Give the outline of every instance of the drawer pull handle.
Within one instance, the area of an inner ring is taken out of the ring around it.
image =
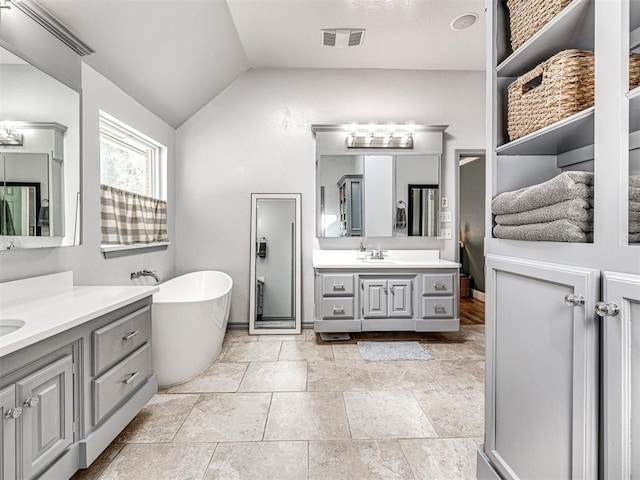
[[[333,289],[336,290],[345,290],[345,288],[344,283],[334,283],[333,285]]]
[[[39,403],[39,398],[38,396],[34,396],[24,401],[23,406],[26,407],[34,407],[38,405]]]
[[[15,408],[10,408],[5,414],[5,418],[10,419],[15,419],[21,416],[22,414],[22,408],[20,407],[13,407]]]
[[[124,380],[123,381],[124,384],[130,384],[139,374],[139,372],[132,373],[129,377]]]
[[[437,290],[446,290],[447,288],[446,284],[443,282],[435,282],[434,285],[434,289]]]
[[[334,306],[333,309],[333,313],[336,314],[343,314],[344,312],[344,307],[342,306]]]
[[[443,306],[435,306],[435,312],[438,313],[446,313],[446,308]]]
[[[127,341],[129,340],[140,333],[140,331],[138,330],[136,330],[123,337],[122,338],[123,341]]]

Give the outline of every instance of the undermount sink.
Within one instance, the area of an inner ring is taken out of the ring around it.
[[[16,319],[4,319],[0,321],[0,337],[7,335],[16,331],[23,327],[26,323],[24,321]]]

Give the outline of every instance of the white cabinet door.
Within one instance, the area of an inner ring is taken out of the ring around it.
[[[487,259],[487,300],[486,307],[487,351],[486,426],[485,451],[503,477],[510,479],[596,479],[598,454],[597,435],[598,359],[598,331],[594,311],[599,291],[599,274],[596,270],[490,255]],[[564,299],[572,295],[578,306],[568,306]]]
[[[612,480],[627,480],[633,478],[640,478],[640,276],[609,272],[605,272],[603,284],[603,302],[598,305],[598,314],[602,316],[603,348],[603,411],[604,478]]]
[[[12,480],[17,478],[16,465],[16,427],[21,410],[18,406],[16,409],[15,387],[12,385],[0,391],[0,419],[1,423],[0,436],[0,480]]]
[[[412,281],[409,279],[396,279],[388,281],[389,298],[388,301],[389,305],[388,307],[389,317],[402,318],[411,318],[413,314],[412,301]]]
[[[68,447],[73,441],[73,394],[72,371],[72,355],[67,355],[61,359],[37,371],[31,375],[16,383],[18,398],[23,402],[22,453],[23,474],[24,478],[31,478],[43,468],[48,465]]]
[[[388,318],[387,302],[387,280],[373,279],[362,279],[363,291],[363,318]]]

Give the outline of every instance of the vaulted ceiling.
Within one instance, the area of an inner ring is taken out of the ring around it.
[[[250,68],[350,68],[452,70],[478,70],[484,67],[484,12],[482,0],[90,0],[39,0],[40,4],[96,51],[84,60],[172,126],[177,127],[201,108]],[[343,49],[321,46],[321,28],[365,28],[366,32],[362,46]],[[454,17],[469,12],[479,15],[478,23],[467,30],[453,31],[449,26]]]

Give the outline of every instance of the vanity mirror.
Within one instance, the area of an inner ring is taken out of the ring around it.
[[[300,194],[252,194],[251,241],[250,317],[249,334],[299,334],[301,330],[301,249]]]
[[[8,50],[0,46],[0,90],[2,97],[0,104],[0,250],[12,245],[20,248],[34,248],[76,245],[80,243],[80,94]]]
[[[358,237],[437,237],[439,233],[439,209],[441,190],[441,168],[443,149],[443,136],[447,126],[431,126],[407,124],[395,124],[372,125],[311,125],[316,139],[316,236],[321,238]],[[376,133],[385,129],[390,132],[406,130],[411,142],[400,145],[392,132],[385,136]],[[370,133],[360,135],[362,129]]]

